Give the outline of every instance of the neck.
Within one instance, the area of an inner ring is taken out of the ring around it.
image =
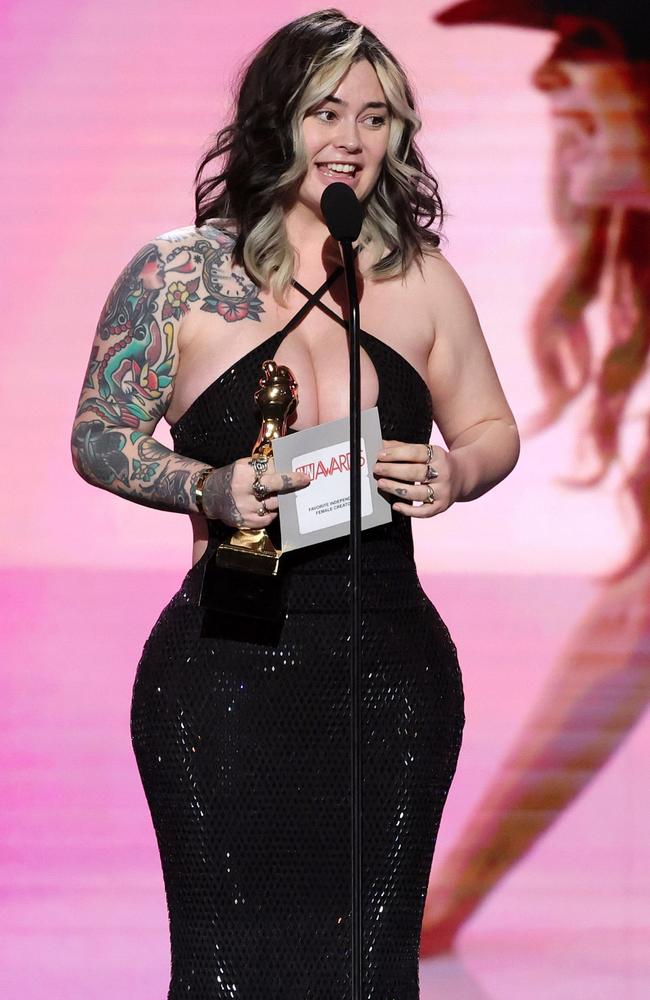
[[[320,270],[324,267],[328,271],[342,262],[338,244],[331,236],[327,227],[323,220],[304,205],[297,203],[285,212],[284,222],[288,240],[297,253],[296,272],[310,272]]]

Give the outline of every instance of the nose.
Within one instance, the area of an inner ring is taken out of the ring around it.
[[[344,148],[349,152],[359,151],[361,148],[361,144],[359,128],[356,119],[348,119],[342,118],[339,125],[335,139],[335,145]]]
[[[531,77],[531,81],[534,87],[542,91],[547,92],[555,90],[568,88],[571,84],[570,78],[555,59],[546,58],[534,71]]]

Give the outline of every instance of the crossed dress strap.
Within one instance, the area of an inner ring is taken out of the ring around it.
[[[322,296],[334,283],[345,269],[342,265],[338,265],[316,292],[312,293],[295,279],[292,277],[292,283],[308,300],[285,326],[282,332],[288,332],[296,327],[308,312],[315,306],[319,308],[347,329],[348,323],[328,306],[321,301]],[[361,249],[361,245],[357,245],[353,252],[355,257]]]
[[[315,305],[341,325],[347,329],[348,325],[346,321],[341,317],[337,313],[319,299],[312,302],[313,305]],[[313,298],[307,289],[294,279],[292,279],[292,284],[304,295],[309,298]]]
[[[280,332],[287,333],[296,327],[315,305],[321,305],[320,300],[322,296],[335,282],[344,270],[342,265],[339,265],[328,277],[318,289],[313,293],[298,285],[293,278],[293,283],[307,296],[307,300],[287,323]]]

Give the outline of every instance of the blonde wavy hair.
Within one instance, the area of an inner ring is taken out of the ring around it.
[[[282,303],[296,267],[295,252],[288,240],[283,216],[308,167],[301,125],[308,112],[333,92],[352,64],[366,58],[375,69],[389,108],[389,141],[378,181],[363,203],[364,219],[359,241],[369,250],[368,274],[379,279],[406,273],[414,258],[439,245],[441,236],[430,227],[442,224],[443,210],[436,180],[427,167],[414,139],[421,126],[410,84],[401,65],[369,29],[346,18],[339,10],[329,9],[302,17],[281,28],[261,47],[240,75],[233,120],[218,135],[199,163],[195,179],[196,226],[215,219],[230,220],[238,232],[232,256],[260,287],[270,288],[275,298]],[[209,179],[203,176],[208,166],[217,158],[225,158],[220,171]]]

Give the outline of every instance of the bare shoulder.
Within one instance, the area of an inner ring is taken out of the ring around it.
[[[206,260],[212,268],[217,261],[222,272],[234,267],[232,260],[232,253],[236,238],[236,231],[220,220],[210,220],[200,226],[190,225],[171,229],[154,237],[152,241],[165,254],[166,270],[172,273],[187,274],[205,264]]]
[[[159,239],[164,240],[167,248],[165,259],[166,274],[174,277],[174,286],[169,288],[182,308],[183,317],[182,342],[189,342],[202,327],[206,312],[223,321],[225,326],[240,320],[259,321],[263,309],[258,287],[243,267],[234,261],[234,248],[237,237],[236,226],[226,220],[211,219],[199,227],[191,226],[175,229],[161,235]]]
[[[432,295],[442,294],[447,298],[469,298],[469,293],[463,280],[458,272],[439,248],[426,250],[423,256],[422,263],[423,280]]]
[[[207,259],[212,266],[218,259],[221,269],[227,269],[232,256],[232,251],[236,238],[236,233],[216,220],[211,220],[200,226],[189,225],[172,229],[158,235],[151,241],[165,253],[166,272],[176,273],[180,275],[187,274],[203,265]]]
[[[155,242],[161,242],[173,244],[184,243],[197,240],[211,240],[221,243],[233,243],[236,236],[235,230],[226,220],[210,219],[201,226],[189,225],[168,230],[154,238]]]
[[[438,331],[453,324],[460,314],[472,314],[473,305],[468,291],[460,276],[439,248],[426,247],[421,255],[415,255],[404,277],[399,275],[384,281],[380,280],[376,282],[378,304],[383,309],[390,308],[393,304],[398,308],[408,310],[411,324],[417,324],[420,338],[426,340],[432,348]]]
[[[450,307],[461,304],[468,305],[471,301],[467,288],[458,273],[439,248],[426,247],[422,254],[415,257],[411,263],[405,276],[392,279],[388,282],[394,295],[408,302],[410,308],[415,307],[416,312],[434,322],[447,315]]]
[[[167,412],[172,399],[183,346],[189,343],[197,316],[213,313],[226,320],[243,313],[244,292],[230,289],[240,278],[229,265],[235,235],[223,228],[211,224],[199,227],[185,226],[155,236],[139,247],[119,273],[106,298],[96,327],[89,364],[78,407],[78,416],[90,420],[102,420],[106,426],[129,426],[135,430],[151,433],[160,417]]]
[[[131,289],[149,292],[148,307],[158,321],[166,321],[174,325],[174,336],[180,336],[186,319],[198,309],[218,312],[220,290],[234,269],[231,255],[237,235],[216,219],[199,226],[189,225],[171,229],[154,236],[138,249],[120,275],[110,295],[121,299]]]
[[[455,331],[455,335],[481,331],[475,307],[467,286],[458,272],[442,252],[437,248],[425,252],[422,264],[423,285],[426,290],[425,295],[427,304],[431,312],[436,337],[447,332]]]

